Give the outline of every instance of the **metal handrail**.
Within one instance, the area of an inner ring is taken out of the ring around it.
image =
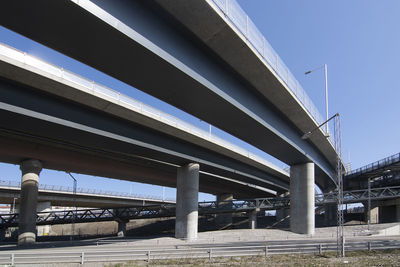
[[[134,199],[158,201],[162,202],[163,201],[171,202],[175,202],[175,198],[163,198],[158,196],[150,195],[135,194],[124,192],[119,192],[107,190],[107,191],[97,189],[93,189],[83,188],[78,187],[76,190],[77,193],[95,195],[113,196],[118,197],[124,197]],[[39,184],[39,190],[44,190],[58,192],[65,192],[72,193],[74,188],[68,186],[52,185],[43,184]],[[16,188],[21,189],[21,183],[14,181],[8,181],[0,180],[0,186],[12,188]]]
[[[210,0],[209,3],[214,3],[216,6],[242,35],[246,41],[254,50],[254,52],[260,55],[264,63],[268,65],[277,75],[283,81],[286,86],[298,101],[309,114],[311,118],[315,121],[316,125],[322,124],[325,120],[298,81],[290,71],[283,61],[275,51],[266,39],[261,33],[249,17],[235,0]],[[320,128],[326,135],[325,129]]]
[[[354,174],[357,173],[361,174],[364,173],[381,168],[400,162],[400,153],[398,153],[375,162],[359,168],[346,173],[346,176],[349,176]]]
[[[135,99],[88,79],[40,59],[20,51],[14,48],[0,42],[0,55],[4,56],[48,73],[58,78],[75,84],[81,87],[77,89],[87,92],[136,112],[148,117],[184,131],[213,143],[217,145],[225,148],[275,170],[282,173],[288,174],[287,172],[260,156],[253,153],[237,145],[231,143],[209,132],[199,128],[171,115],[139,101]]]

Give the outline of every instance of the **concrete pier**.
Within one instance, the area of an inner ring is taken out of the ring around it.
[[[126,226],[127,222],[123,221],[118,221],[118,227],[117,236],[120,237],[125,237],[126,235]]]
[[[40,161],[32,159],[24,161],[20,164],[20,168],[22,172],[21,187],[21,192],[19,212],[19,226],[18,245],[27,245],[35,243],[36,239],[36,225],[37,205],[38,189],[39,175],[42,169],[42,165]]]
[[[366,223],[375,224],[379,223],[381,220],[380,221],[380,216],[382,212],[382,207],[378,206],[377,203],[373,202],[371,204],[370,211],[368,214],[368,203],[366,202],[363,203],[364,209],[364,218]]]
[[[257,214],[258,210],[254,209],[256,210],[253,210],[249,212],[248,211],[249,221],[249,228],[252,229],[256,229],[257,227]]]
[[[396,222],[400,222],[400,199],[397,199],[396,202]]]
[[[337,218],[338,209],[336,204],[332,204],[334,205],[326,205],[324,208],[324,225],[327,226],[332,226],[337,225]]]
[[[190,241],[197,240],[198,224],[198,202],[199,180],[199,164],[193,163],[178,168],[177,177],[177,186],[176,209],[175,236],[177,238],[184,239]]]
[[[216,225],[218,229],[223,229],[228,227],[233,224],[232,223],[232,213],[225,213],[221,214],[217,214],[215,219]],[[227,193],[223,194],[217,195],[216,201],[217,201],[218,208],[222,208],[231,209],[232,207],[231,201],[233,200],[233,194],[229,193]]]
[[[291,231],[295,233],[313,235],[315,230],[315,213],[314,206],[315,208],[314,197],[314,163],[306,163],[303,164],[291,166],[290,171],[290,225]]]

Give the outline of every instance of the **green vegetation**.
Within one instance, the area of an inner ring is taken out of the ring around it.
[[[184,259],[154,260],[150,263],[138,261],[121,264],[107,265],[110,267],[122,267],[145,266],[272,266],[302,266],[306,267],[311,266],[315,267],[336,266],[362,267],[367,266],[400,266],[400,250],[387,250],[383,251],[361,251],[347,252],[345,258],[337,258],[335,253],[325,253],[322,255],[305,255],[301,254],[281,255],[273,255],[266,257],[259,256],[257,257],[227,257],[215,258],[210,261],[207,259]]]

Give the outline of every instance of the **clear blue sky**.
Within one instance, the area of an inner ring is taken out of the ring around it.
[[[330,115],[339,112],[342,117],[342,143],[344,158],[347,162],[349,154],[353,169],[393,154],[400,152],[399,135],[400,131],[398,102],[400,98],[400,73],[398,65],[400,61],[400,30],[400,1],[394,0],[377,1],[359,0],[343,0],[331,1],[309,0],[296,1],[284,0],[239,0],[238,2],[254,22],[302,85],[322,114],[325,114],[324,78],[322,70],[305,77],[304,72],[324,64],[328,64],[329,96]],[[206,124],[170,106],[101,73],[14,33],[0,27],[0,41],[96,81],[188,121],[207,130]],[[136,193],[162,196],[162,188],[154,186],[76,175],[78,179],[78,186],[126,192],[132,191]],[[63,185],[72,185],[71,180],[65,173],[46,170],[41,174],[40,183]],[[20,180],[20,173],[17,166],[0,164],[0,180]],[[166,188],[166,197],[174,197],[175,190]],[[215,133],[236,142],[236,140],[214,129]],[[253,152],[262,154],[255,149],[239,143]],[[200,200],[211,198],[206,195],[201,195]],[[272,159],[275,164],[284,165]]]
[[[324,76],[322,70],[305,76],[304,72],[324,64],[328,64],[329,103],[331,115],[339,111],[342,118],[342,150],[345,161],[350,157],[354,169],[390,155],[400,152],[400,111],[399,107],[400,93],[400,1],[396,0],[373,1],[369,0],[338,0],[332,1],[310,0],[293,1],[289,0],[238,0],[239,3],[283,60],[310,96],[322,114],[325,114]]]

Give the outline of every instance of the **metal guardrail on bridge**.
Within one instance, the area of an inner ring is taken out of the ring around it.
[[[164,198],[157,196],[149,195],[135,194],[124,192],[119,192],[107,190],[94,189],[82,188],[78,187],[76,190],[76,193],[95,195],[108,196],[117,197],[121,197],[133,199],[146,200],[164,202],[164,201],[171,202],[175,202],[174,198]],[[39,184],[38,191],[44,190],[48,191],[61,192],[72,193],[74,192],[73,187],[56,185]],[[0,187],[6,187],[14,189],[21,189],[21,182],[0,180]]]
[[[249,17],[235,0],[211,0],[233,24],[260,56],[267,65],[271,67],[297,99],[318,125],[322,124],[325,120],[319,112],[308,95],[283,61],[275,51],[266,39],[261,33]],[[324,128],[320,129],[325,132]]]
[[[351,171],[347,173],[346,174],[345,178],[349,178],[370,172],[387,167],[395,164],[400,163],[400,153],[393,155],[365,166]]]

